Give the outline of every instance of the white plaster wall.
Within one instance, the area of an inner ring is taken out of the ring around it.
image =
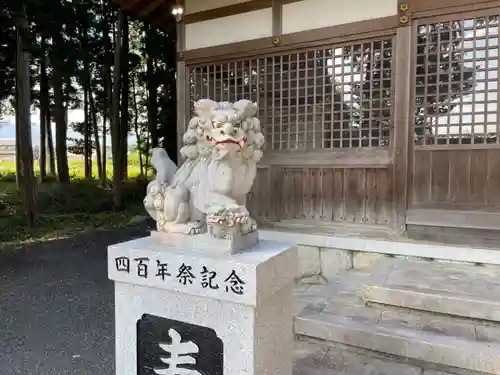
[[[189,14],[213,9],[232,5],[239,4],[247,2],[252,0],[186,0],[185,5],[185,14]]]
[[[261,38],[272,36],[272,8],[264,9],[206,21],[189,24],[186,25],[186,50],[190,50],[232,43]]]
[[[304,0],[288,4],[283,5],[283,18],[282,29],[284,34],[343,24],[365,20],[397,15],[397,0]]]

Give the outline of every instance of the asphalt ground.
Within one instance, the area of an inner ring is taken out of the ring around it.
[[[20,250],[0,253],[0,375],[30,374],[28,375],[114,375],[114,327],[113,284],[107,277],[106,246],[146,235],[148,223],[131,228],[109,231],[96,231],[75,236],[71,238],[26,246]]]

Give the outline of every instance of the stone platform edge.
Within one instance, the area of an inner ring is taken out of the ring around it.
[[[500,249],[487,248],[468,246],[467,245],[461,246],[438,244],[422,242],[372,239],[357,237],[346,237],[331,235],[304,233],[281,230],[267,230],[259,230],[259,237],[264,240],[271,240],[288,242],[297,244],[299,246],[306,246],[330,249],[336,249],[348,251],[369,253],[384,254],[395,256],[403,256],[460,262],[500,265]]]

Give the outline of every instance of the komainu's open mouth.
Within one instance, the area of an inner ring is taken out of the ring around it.
[[[208,140],[215,143],[215,145],[224,144],[234,144],[239,146],[242,147],[242,145],[246,142],[246,138],[244,138],[240,141],[237,141],[233,139],[227,138],[229,139],[225,139],[218,141],[212,137],[207,136],[207,140]]]

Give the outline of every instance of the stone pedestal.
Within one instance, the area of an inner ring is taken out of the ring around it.
[[[175,247],[166,247],[164,241],[157,237],[151,236],[112,246],[108,249],[108,277],[115,282],[116,362],[116,375],[168,374],[173,375],[291,375],[292,369],[293,318],[292,307],[292,287],[296,264],[296,252],[293,246],[272,241],[260,241],[257,245],[236,254],[220,254]]]

